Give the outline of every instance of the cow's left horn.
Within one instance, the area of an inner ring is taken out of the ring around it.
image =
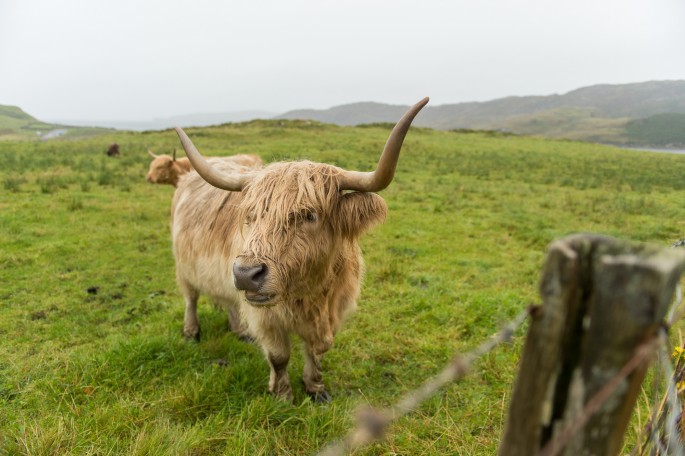
[[[376,192],[385,189],[392,181],[403,141],[413,120],[418,113],[428,102],[430,98],[426,97],[417,103],[408,110],[395,126],[390,134],[378,163],[376,170],[371,172],[345,171],[342,178],[340,189],[367,192]]]
[[[149,149],[147,151],[149,155],[153,158],[157,158],[158,156],[155,154]]]
[[[179,127],[174,127],[180,139],[187,156],[194,168],[203,179],[211,185],[221,189],[232,191],[241,191],[246,184],[251,180],[252,175],[248,173],[233,173],[231,174],[222,172],[214,168],[204,159],[183,130]]]

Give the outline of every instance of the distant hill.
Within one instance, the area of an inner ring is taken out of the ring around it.
[[[244,111],[213,113],[203,113],[174,116],[163,118],[159,118],[148,121],[120,121],[114,120],[110,121],[104,120],[95,121],[89,120],[55,120],[56,122],[74,125],[85,125],[89,126],[141,131],[148,130],[158,130],[170,128],[177,126],[186,127],[198,127],[215,125],[227,123],[240,122],[258,119],[266,119],[274,117],[276,113],[272,112],[252,110],[254,111]]]
[[[0,105],[0,138],[5,137],[15,139],[30,137],[38,137],[44,133],[57,127],[54,125],[39,121],[28,114],[18,107],[14,106],[10,106]]]
[[[25,112],[21,108],[14,106],[0,105],[0,140],[44,139],[49,139],[61,136],[75,137],[88,136],[108,131],[100,128],[96,129],[49,123],[38,120]]]
[[[623,144],[653,144],[654,137],[646,138],[635,132],[629,136],[626,130],[628,123],[634,120],[666,113],[685,114],[685,81],[651,81],[640,83],[617,85],[597,85],[578,89],[561,95],[509,97],[489,101],[427,106],[415,120],[414,125],[446,130],[455,129],[471,129],[502,130],[520,134],[531,134],[551,137]],[[379,122],[395,122],[406,110],[407,106],[389,105],[377,103],[355,103],[322,110],[300,110],[288,112],[277,117],[285,119],[308,119],[344,125],[354,125]],[[653,122],[660,122],[666,119],[657,117]]]
[[[293,119],[314,120],[326,123],[331,123],[344,126],[350,126],[371,123],[395,122],[407,111],[407,106],[403,105],[393,105],[371,102],[361,102],[337,106],[325,110],[303,109],[290,111],[275,117],[277,119]],[[423,108],[424,111],[429,108]]]
[[[629,137],[657,146],[677,148],[685,148],[685,114],[677,113],[667,113],[651,116],[643,119],[639,119],[628,122],[626,126],[626,131]]]

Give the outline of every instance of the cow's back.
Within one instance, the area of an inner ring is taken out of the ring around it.
[[[171,232],[178,279],[185,281],[199,292],[217,298],[234,299],[236,295],[232,287],[231,266],[236,252],[240,250],[242,238],[240,231],[242,224],[238,219],[237,207],[242,197],[241,192],[230,192],[216,188],[206,183],[194,170],[182,176],[175,191],[171,209]],[[250,171],[247,167],[217,159],[211,159],[212,165],[226,171]]]

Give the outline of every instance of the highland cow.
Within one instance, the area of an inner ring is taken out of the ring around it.
[[[290,333],[296,333],[303,341],[305,356],[303,379],[306,392],[316,402],[332,399],[323,383],[321,363],[322,355],[329,350],[345,316],[355,309],[364,269],[359,240],[362,234],[385,219],[387,208],[385,201],[377,193],[391,184],[403,141],[415,116],[429,101],[425,98],[410,109],[392,130],[375,170],[371,172],[348,171],[332,165],[305,161],[273,163],[259,170],[215,160],[208,162],[199,153],[183,130],[175,128],[195,170],[180,180],[173,199],[171,228],[178,284],[185,299],[184,335],[190,339],[201,336],[196,306],[200,293],[233,308],[232,317],[240,316],[241,322],[233,321],[231,327],[240,331],[245,327],[262,349],[270,366],[269,391],[282,398],[292,399],[292,391],[287,368],[291,352]]]

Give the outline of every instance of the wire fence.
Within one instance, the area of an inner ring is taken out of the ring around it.
[[[682,362],[673,368],[668,351],[668,329],[683,313],[681,308],[682,294],[678,286],[675,301],[669,312],[667,320],[661,330],[653,337],[636,347],[632,357],[606,385],[586,403],[584,409],[560,432],[541,449],[539,456],[557,456],[569,441],[606,402],[626,378],[637,369],[657,357],[666,391],[663,398],[650,413],[651,419],[643,429],[633,450],[630,454],[634,456],[685,456],[685,450],[681,438],[681,426],[685,429],[685,420],[678,396],[678,381],[681,386],[680,390],[685,393],[685,344],[680,350]],[[377,442],[384,440],[389,428],[395,421],[416,410],[425,402],[445,387],[459,380],[469,373],[474,363],[481,357],[500,345],[511,341],[514,334],[529,316],[541,311],[541,306],[530,306],[513,320],[506,324],[501,331],[470,352],[463,355],[457,353],[440,373],[425,382],[417,389],[405,395],[395,405],[382,409],[365,407],[357,411],[355,426],[340,440],[324,447],[316,456],[336,456],[345,455]]]
[[[530,313],[535,311],[538,307],[531,306],[506,325],[501,331],[465,355],[456,354],[445,368],[436,376],[428,380],[419,388],[405,395],[393,406],[380,410],[370,407],[363,408],[357,412],[355,427],[349,431],[343,439],[328,446],[319,452],[317,456],[335,456],[344,455],[384,439],[388,428],[394,421],[414,411],[424,402],[432,397],[444,387],[464,377],[470,370],[475,361],[502,343],[510,342],[515,332],[524,322]]]

